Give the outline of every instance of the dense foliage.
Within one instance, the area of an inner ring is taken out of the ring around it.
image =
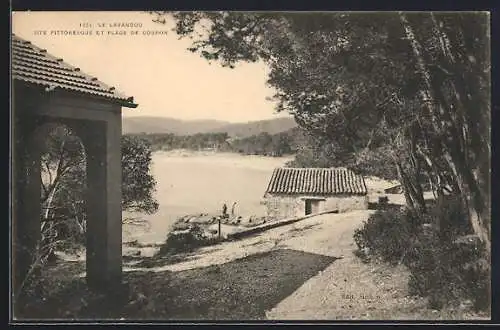
[[[188,229],[178,232],[173,231],[168,234],[166,239],[164,243],[160,248],[156,256],[164,256],[172,254],[190,252],[200,247],[205,246],[216,244],[219,240],[218,237],[208,237],[200,226],[195,224],[191,224]]]
[[[466,12],[448,13],[421,12],[417,13],[388,12],[384,13],[363,13],[349,12],[304,14],[300,13],[198,12],[156,12],[157,21],[173,18],[175,32],[181,37],[188,37],[193,40],[191,50],[210,61],[214,60],[231,69],[240,61],[264,61],[270,70],[268,83],[276,89],[277,110],[292,113],[298,124],[312,134],[318,142],[334,150],[335,158],[344,159],[346,164],[367,168],[362,163],[372,158],[366,156],[382,147],[387,147],[387,164],[395,169],[403,186],[408,208],[421,213],[427,212],[423,196],[422,178],[431,183],[433,191],[441,198],[447,188],[459,197],[477,236],[490,248],[489,160],[491,147],[489,130],[490,116],[490,77],[489,20],[487,14]]]
[[[354,238],[359,250],[360,256],[364,258],[377,258],[393,264],[403,263],[407,266],[411,273],[409,280],[410,294],[428,297],[431,308],[441,308],[446,305],[468,300],[472,301],[475,308],[479,310],[488,308],[489,302],[488,284],[490,280],[486,252],[483,244],[470,235],[473,231],[459,200],[451,198],[429,207],[429,213],[425,215],[420,215],[410,211],[397,208],[377,211],[355,233]]]
[[[238,137],[230,138],[227,133],[199,133],[192,135],[180,136],[172,133],[130,134],[128,135],[147,140],[151,145],[153,151],[164,150],[184,149],[193,150],[212,150],[230,152],[235,152],[245,154],[276,156],[288,155],[295,152],[300,142],[302,132],[297,127],[284,132],[273,134],[263,132],[259,134],[246,137]]]
[[[368,176],[374,176],[389,180],[396,180],[398,176],[396,168],[388,165],[391,161],[389,148],[385,146],[365,151],[356,157],[352,154],[336,149],[332,144],[325,143],[310,136],[306,136],[296,150],[294,160],[290,161],[287,165],[291,167],[347,167],[358,173]],[[358,161],[361,156],[363,161]]]
[[[121,144],[122,164],[122,210],[151,214],[158,210],[159,205],[154,196],[156,182],[151,173],[152,151],[151,146],[147,140],[124,135],[122,138]]]
[[[173,133],[139,133],[135,134],[127,134],[127,136],[136,137],[148,141],[153,151],[163,150],[184,149],[198,150],[203,149],[218,149],[218,150],[226,148],[228,138],[229,138],[227,133],[199,133],[192,135],[177,135]]]

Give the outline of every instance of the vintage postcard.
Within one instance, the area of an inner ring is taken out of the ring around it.
[[[322,320],[490,320],[491,291],[490,142],[490,18],[488,12],[78,12],[12,12],[11,57],[11,174],[12,274],[11,315],[13,321],[127,321]]]

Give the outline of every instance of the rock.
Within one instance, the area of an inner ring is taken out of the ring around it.
[[[472,245],[472,246],[481,244],[480,243],[480,238],[476,235],[473,234],[469,235],[461,236],[455,239],[453,243],[457,245]]]
[[[462,302],[459,307],[460,309],[465,310],[469,309],[473,307],[473,302],[470,300],[466,300]]]
[[[190,232],[190,229],[185,229],[181,230],[176,230],[171,232],[172,235],[175,235],[186,234]]]

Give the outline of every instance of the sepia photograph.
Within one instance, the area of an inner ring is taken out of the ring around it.
[[[10,322],[109,322],[290,321],[410,321],[491,320],[491,64],[490,13],[486,11],[371,11],[13,11],[11,15],[10,162]]]

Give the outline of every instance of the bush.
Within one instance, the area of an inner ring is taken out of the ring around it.
[[[165,242],[160,248],[158,253],[162,255],[178,253],[183,252],[189,252],[199,247],[204,246],[215,244],[218,240],[215,238],[211,238],[206,236],[203,230],[200,226],[195,224],[191,224],[188,230],[180,232],[173,232],[169,233]]]
[[[410,271],[409,284],[409,293],[429,298],[430,307],[436,309],[465,300],[472,301],[476,310],[483,310],[489,306],[489,296],[490,266],[486,260],[484,246],[471,233],[466,214],[461,207],[460,201],[454,198],[450,198],[431,203],[426,215],[417,215],[408,211],[392,210],[380,210],[373,214],[364,224],[361,228],[355,231],[354,238],[359,250],[364,252],[357,255],[370,258],[376,257],[384,261],[392,263],[400,262],[407,266]]]
[[[459,243],[448,241],[443,241],[440,234],[436,231],[426,237],[420,237],[413,247],[414,252],[406,263],[411,273],[409,284],[410,294],[429,297],[429,301],[432,308],[439,309],[448,304],[458,303],[463,300],[471,300],[478,311],[484,309],[488,306],[490,297],[488,282],[490,278],[488,264],[484,258],[484,247],[480,242],[475,240],[465,243]]]
[[[428,211],[430,219],[439,225],[440,228],[439,233],[440,238],[448,241],[452,240],[456,237],[466,235],[472,232],[472,228],[469,222],[467,213],[463,209],[459,197],[449,196],[437,201],[429,201],[430,206]]]
[[[380,210],[375,213],[363,224],[362,228],[355,230],[354,239],[360,251],[370,251],[370,256],[379,258],[384,261],[392,263],[397,263],[403,258],[408,248],[408,243],[415,237],[415,224],[411,221],[407,221],[410,217],[407,211],[397,210]]]

